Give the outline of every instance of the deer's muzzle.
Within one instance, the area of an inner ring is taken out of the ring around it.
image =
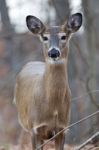
[[[60,55],[59,49],[58,51],[56,48],[54,48],[49,51],[48,52],[48,56],[54,59],[59,57]]]

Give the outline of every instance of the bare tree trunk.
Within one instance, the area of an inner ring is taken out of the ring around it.
[[[53,8],[54,7],[56,14],[56,24],[59,25],[63,24],[67,17],[70,15],[69,2],[68,0],[51,0],[51,4]]]
[[[5,64],[9,65],[10,68],[12,68],[14,64],[13,55],[13,47],[14,43],[13,45],[13,39],[14,29],[12,27],[8,13],[7,4],[6,6],[6,1],[4,0],[0,0],[0,11],[1,15],[2,27],[2,34],[0,34],[4,37],[5,41],[5,51],[4,49],[5,53],[5,59],[4,57]]]
[[[90,70],[92,74],[96,72],[93,71],[95,71],[94,68],[95,66],[94,67],[95,63],[94,65],[95,61],[94,63],[95,59],[94,61],[95,57],[95,50],[96,50],[95,46],[95,42],[94,27],[94,8],[93,10],[91,4],[92,6],[92,4],[90,0],[85,1],[87,0],[82,0],[83,12],[84,12],[85,20],[85,25],[84,23],[85,28],[85,32],[87,41],[87,45],[89,53],[89,58],[90,68],[91,66]]]
[[[8,13],[8,9],[6,3],[6,1],[4,0],[0,0],[0,6],[1,20],[3,25],[2,28],[3,31],[6,32],[10,31],[11,33],[12,29],[12,26],[10,22],[10,19]]]
[[[85,19],[84,30],[85,28],[86,43],[88,52],[88,56],[87,59],[89,64],[88,73],[89,71],[88,78],[87,80],[86,78],[87,82],[90,77],[90,82],[87,84],[89,84],[88,86],[90,89],[91,90],[89,91],[97,89],[96,88],[96,40],[97,42],[96,35],[98,33],[95,33],[98,31],[99,34],[99,29],[96,31],[95,28],[96,30],[95,18],[97,18],[97,12],[96,14],[97,11],[99,16],[99,12],[98,8],[99,4],[99,0],[82,0],[83,11]],[[96,102],[96,98],[94,95],[94,99],[93,99],[92,100],[90,96],[90,102],[93,101],[91,102],[93,103],[89,103],[89,107],[88,111],[90,108],[91,112],[98,110],[96,109],[98,108],[94,105],[93,100]],[[89,124],[92,132],[94,133],[96,126],[93,124],[96,124],[96,120],[97,120],[95,116],[93,119],[91,119]],[[93,95],[91,96],[93,97]]]

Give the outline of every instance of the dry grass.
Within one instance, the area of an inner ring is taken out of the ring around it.
[[[9,145],[7,148],[6,146],[2,147],[4,146],[0,147],[0,150],[24,150],[22,149],[27,150],[32,150],[31,145],[25,145],[21,147],[20,145],[15,145],[17,146],[13,145]],[[54,148],[54,144],[53,143],[46,145],[44,148],[44,150],[56,150]],[[64,150],[73,150],[75,149],[71,146],[67,145],[66,144]]]

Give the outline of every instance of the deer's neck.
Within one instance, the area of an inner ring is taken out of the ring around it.
[[[45,86],[46,96],[48,100],[49,101],[53,101],[53,105],[55,101],[56,104],[56,101],[61,100],[64,98],[66,90],[66,86],[68,85],[67,76],[67,67],[66,63],[58,64],[48,64],[47,62],[46,67],[44,77]]]

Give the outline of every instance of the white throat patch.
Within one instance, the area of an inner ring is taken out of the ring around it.
[[[49,62],[47,63],[54,64],[63,64],[66,60],[65,59],[61,59],[57,58],[54,60],[51,58],[50,57],[47,61]]]

